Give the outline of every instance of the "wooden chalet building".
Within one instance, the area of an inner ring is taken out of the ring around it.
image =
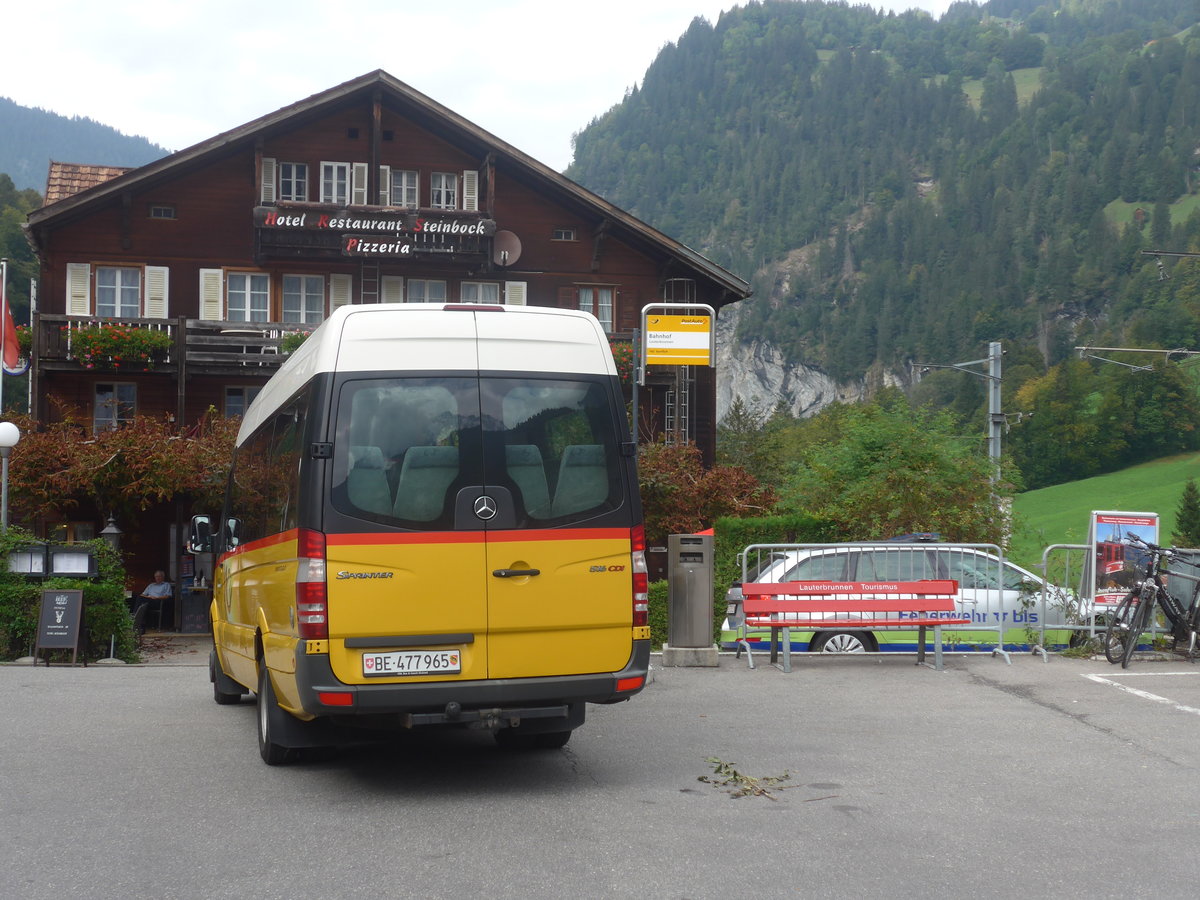
[[[89,414],[95,429],[115,427],[136,414],[168,418],[185,428],[213,406],[229,415],[240,414],[281,361],[280,342],[289,332],[310,330],[341,304],[388,302],[455,301],[577,307],[593,312],[615,341],[632,339],[644,305],[654,302],[702,303],[718,308],[749,296],[747,283],[382,71],[374,71],[135,170],[51,163],[44,206],[29,215],[26,230],[41,263],[37,311],[32,318],[32,413],[44,422],[56,415],[55,397]],[[655,367],[639,399],[639,439],[693,440],[710,462],[715,448],[715,372],[709,369]],[[109,366],[80,352],[87,329],[116,324],[167,334],[152,371]],[[177,534],[172,545],[131,546],[146,574],[178,555]],[[190,511],[172,510],[120,527],[162,535]]]

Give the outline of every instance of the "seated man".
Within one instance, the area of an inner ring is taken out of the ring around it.
[[[143,591],[138,597],[134,607],[139,607],[144,603],[148,607],[147,612],[157,609],[160,613],[159,618],[160,624],[163,600],[173,598],[173,588],[170,582],[165,580],[165,571],[157,570],[154,574],[154,579]],[[139,630],[144,630],[144,614],[141,620],[142,626]]]

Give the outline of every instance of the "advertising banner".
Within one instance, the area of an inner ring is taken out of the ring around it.
[[[1090,560],[1092,572],[1089,585],[1094,593],[1093,598],[1096,604],[1117,604],[1129,591],[1145,567],[1146,551],[1128,539],[1133,536],[1150,543],[1158,544],[1159,517],[1156,512],[1092,511],[1088,542],[1091,547]]]

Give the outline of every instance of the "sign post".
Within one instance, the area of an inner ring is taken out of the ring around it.
[[[77,664],[81,634],[83,590],[44,590],[42,594],[41,607],[33,663],[35,667],[40,650],[69,649],[73,650],[72,667]],[[49,667],[49,656],[45,662]]]
[[[635,350],[635,365],[633,394],[634,442],[638,443],[638,400],[639,386],[644,385],[647,365],[679,366],[702,365],[716,367],[715,309],[707,304],[689,303],[652,303],[642,309],[638,346]]]

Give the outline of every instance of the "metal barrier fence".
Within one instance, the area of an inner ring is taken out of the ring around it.
[[[1081,639],[1093,640],[1102,639],[1107,628],[1106,613],[1116,608],[1118,602],[1096,603],[1088,599],[1094,592],[1085,580],[1093,577],[1090,555],[1095,551],[1091,544],[1055,544],[1047,547],[1043,553],[1041,568],[1044,575],[1041,603],[1041,609],[1045,610],[1050,592],[1056,591],[1072,597],[1073,611],[1069,621],[1058,627],[1068,630]],[[1167,589],[1186,610],[1193,601],[1193,596],[1200,588],[1200,549],[1176,548],[1166,575]],[[1156,614],[1151,621],[1149,636],[1151,643],[1158,636],[1170,631]],[[1040,640],[1034,649],[1045,656],[1047,648],[1046,626],[1043,621]],[[1135,584],[1140,583],[1141,573],[1137,573]]]
[[[885,541],[830,544],[759,544],[747,546],[740,555],[743,582],[778,582],[800,580],[839,581],[901,581],[950,578],[960,583],[959,614],[971,618],[971,624],[944,627],[943,640],[947,651],[968,650],[1002,655],[1009,663],[1011,650],[1045,652],[1048,636],[1066,642],[1078,622],[1079,608],[1075,593],[1059,585],[1049,584],[1042,578],[1006,560],[1000,547],[990,544]],[[880,631],[872,635],[880,650],[903,651],[916,648],[909,633],[902,631]]]

